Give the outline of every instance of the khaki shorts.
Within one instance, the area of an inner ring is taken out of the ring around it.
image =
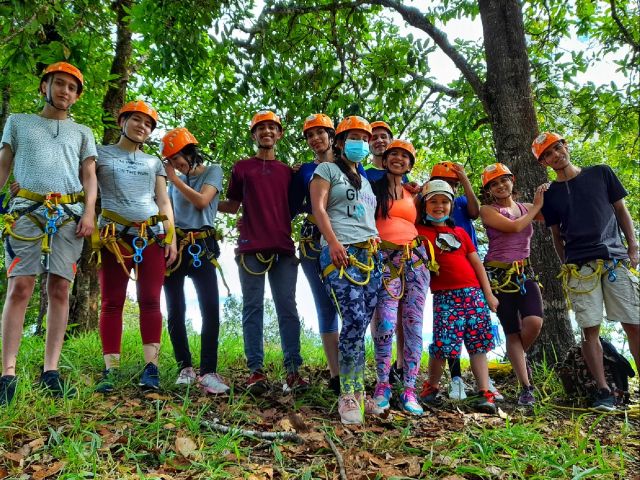
[[[67,219],[68,215],[63,215],[57,223],[58,228],[56,233],[52,236],[49,263],[49,273],[57,275],[71,281],[75,278],[76,264],[80,257],[82,251],[84,238],[75,238],[77,225],[74,219],[62,226],[59,225]],[[19,240],[7,233],[3,238],[5,250],[5,265],[8,277],[37,275],[46,272],[41,262],[41,255],[42,239],[35,241],[25,241]],[[31,238],[41,235],[42,231],[35,223],[26,216],[21,216],[15,223],[13,231],[16,235]],[[47,221],[41,213],[32,212],[32,214],[42,225],[47,225]]]
[[[640,292],[638,288],[638,277],[631,273],[628,268],[628,260],[619,262],[614,271],[617,277],[615,281],[609,281],[607,272],[598,279],[594,277],[586,280],[579,280],[570,276],[568,283],[569,287],[579,291],[589,290],[598,282],[597,288],[588,293],[575,293],[567,291],[578,326],[583,329],[600,325],[603,321],[603,302],[606,310],[606,317],[608,321],[638,325],[640,321]],[[582,276],[592,275],[597,269],[597,264],[595,260],[581,266],[578,273]],[[611,265],[612,261],[607,259],[607,265]]]

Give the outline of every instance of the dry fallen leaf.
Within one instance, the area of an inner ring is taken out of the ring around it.
[[[456,474],[448,476],[444,477],[443,476],[441,480],[465,480],[465,478],[460,476]]]
[[[485,471],[491,475],[500,475],[501,471],[502,470],[495,466],[487,466],[486,468],[485,466]]]
[[[283,431],[293,431],[294,429],[293,425],[291,423],[288,418],[282,418],[278,425]]]
[[[43,447],[45,443],[45,439],[43,438],[39,438],[32,441],[27,445],[31,448],[31,452],[34,452],[38,450]]]
[[[42,480],[57,473],[64,468],[67,462],[57,462],[52,466],[48,468],[40,470],[34,473],[31,480]]]
[[[266,477],[263,475],[251,474],[250,476],[249,474],[248,480],[266,480]]]
[[[292,411],[288,411],[288,418],[291,424],[295,429],[299,433],[305,433],[309,431],[308,425],[307,427],[302,416]]]
[[[3,457],[15,464],[19,464],[24,458],[24,456],[18,453],[6,453]]]
[[[0,480],[3,479],[9,475],[8,471],[5,468],[1,467],[0,468]]]
[[[190,438],[186,437],[181,437],[176,439],[175,445],[176,451],[188,459],[195,459],[198,455],[197,446]]]

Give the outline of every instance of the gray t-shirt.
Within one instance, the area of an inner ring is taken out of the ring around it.
[[[158,207],[154,200],[157,175],[166,176],[162,162],[156,157],[140,151],[134,152],[127,152],[116,145],[98,146],[97,176],[101,197],[101,208],[114,212],[132,222],[142,222],[158,213]],[[162,234],[164,230],[161,223],[151,228],[155,234]],[[112,221],[100,216],[98,222],[100,229]],[[130,228],[127,234],[138,235],[138,228]],[[117,223],[117,231],[122,230],[123,226]]]
[[[168,192],[173,205],[176,227],[182,229],[198,229],[206,226],[213,227],[217,212],[220,194],[222,187],[223,175],[222,168],[218,165],[208,165],[201,174],[189,177],[189,186],[194,190],[198,192],[202,191],[204,185],[210,185],[216,188],[217,192],[211,201],[205,208],[201,210],[197,208],[171,183]],[[187,183],[185,174],[178,177],[185,183]]]
[[[329,216],[333,231],[340,243],[346,245],[363,242],[369,239],[378,237],[375,221],[376,198],[367,179],[361,175],[362,186],[359,191],[352,187],[347,178],[337,165],[326,162],[319,165],[314,172],[314,177],[319,176],[330,183],[330,188],[326,210]],[[323,236],[320,241],[322,246],[329,245]]]
[[[64,195],[81,193],[83,189],[80,179],[80,165],[88,158],[97,156],[95,141],[92,131],[88,127],[75,123],[72,119],[60,120],[47,119],[35,114],[13,114],[7,119],[2,138],[2,144],[9,145],[14,155],[14,177],[22,189],[43,195],[53,192]],[[31,206],[34,202],[17,196],[11,203],[11,210]],[[84,211],[84,204],[78,203],[69,207],[76,215],[82,215]]]

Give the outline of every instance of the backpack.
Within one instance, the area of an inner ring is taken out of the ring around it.
[[[582,355],[581,346],[577,344],[570,348],[563,363],[557,363],[553,367],[563,386],[565,392],[570,398],[583,397],[596,398],[598,391],[594,377],[589,370],[586,361]],[[615,347],[608,341],[600,337],[603,351],[603,363],[606,382],[609,388],[616,396],[616,405],[629,404],[629,384],[628,379],[636,376],[633,368],[627,359],[617,351]]]

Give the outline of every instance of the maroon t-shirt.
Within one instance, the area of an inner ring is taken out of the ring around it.
[[[295,255],[295,248],[291,235],[291,219],[289,215],[288,196],[288,191],[292,176],[292,168],[277,160],[265,161],[257,157],[247,159],[236,162],[233,168],[227,191],[227,198],[242,202],[243,208],[243,216],[236,254],[250,253],[275,254]]]

